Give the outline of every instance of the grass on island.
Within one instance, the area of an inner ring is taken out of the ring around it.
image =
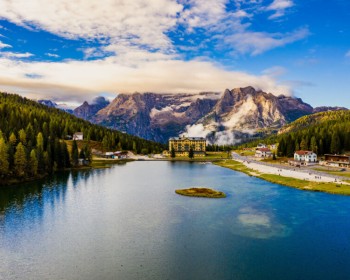
[[[179,189],[175,190],[176,193],[180,195],[195,197],[218,198],[225,198],[226,196],[226,194],[220,191],[215,190],[207,188],[190,188],[188,189]]]
[[[346,185],[339,183],[317,182],[307,181],[289,177],[285,177],[277,175],[271,174],[266,174],[260,173],[251,169],[247,167],[243,164],[239,162],[232,160],[227,160],[225,161],[215,162],[216,165],[238,171],[246,173],[247,175],[254,176],[261,179],[274,183],[303,190],[323,192],[334,194],[345,195],[350,195],[350,185]]]

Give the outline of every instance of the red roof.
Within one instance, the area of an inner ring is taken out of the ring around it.
[[[268,152],[272,151],[268,148],[260,148],[256,149],[262,152]]]
[[[312,151],[307,151],[302,150],[294,152],[299,155],[304,155],[311,154],[314,152]]]

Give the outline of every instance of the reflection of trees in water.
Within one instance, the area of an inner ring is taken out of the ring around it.
[[[10,207],[14,207],[18,210],[22,210],[26,203],[30,201],[31,203],[35,202],[42,206],[46,200],[53,201],[57,198],[64,198],[66,190],[69,177],[69,172],[60,172],[48,178],[32,182],[25,183],[20,185],[10,186],[0,188],[0,211],[3,212]]]
[[[35,181],[12,186],[0,187],[0,223],[9,223],[14,224],[10,221],[14,220],[18,221],[29,217],[32,222],[36,220],[40,221],[44,214],[45,209],[55,210],[58,204],[64,203],[70,188],[76,188],[80,185],[85,183],[94,176],[104,176],[113,170],[110,169],[88,169],[84,170],[78,170],[58,172],[42,180]]]

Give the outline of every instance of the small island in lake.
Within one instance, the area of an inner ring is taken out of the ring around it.
[[[225,198],[226,196],[226,194],[220,191],[215,190],[207,188],[190,188],[186,189],[179,189],[175,190],[176,193],[180,195],[189,196],[199,197],[216,198]]]

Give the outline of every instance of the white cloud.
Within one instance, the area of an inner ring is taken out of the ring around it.
[[[345,55],[345,57],[350,57],[350,49]]]
[[[246,31],[241,33],[237,33],[227,37],[228,38],[223,39],[228,43],[233,45],[236,51],[242,54],[250,53],[252,55],[257,55],[274,48],[283,46],[305,38],[310,34],[308,28],[302,28],[290,33],[285,34],[275,33],[276,34],[261,32],[254,32]]]
[[[176,60],[173,56],[168,56],[157,53],[150,53],[140,50],[139,56],[135,49],[135,58],[132,52],[122,55],[88,61],[40,62],[12,60],[8,58],[0,58],[0,84],[3,89],[9,88],[16,92],[49,97],[56,96],[58,101],[73,100],[82,101],[87,98],[91,98],[99,92],[105,92],[114,93],[118,92],[131,93],[136,91],[143,92],[197,93],[203,91],[210,91],[221,92],[226,88],[243,87],[248,85],[278,94],[282,93],[287,94],[291,92],[290,88],[279,84],[272,78],[266,75],[257,76],[242,72],[223,70],[210,62],[193,60],[189,61]],[[29,72],[31,76],[35,75],[35,80],[28,77]]]
[[[226,9],[227,0],[206,1],[200,0],[188,0],[184,1],[189,7],[182,12],[179,20],[186,24],[191,32],[193,28],[202,27],[206,27],[210,26],[215,25],[220,22],[223,18],[227,16]]]
[[[275,19],[281,17],[285,15],[285,10],[289,8],[294,6],[294,4],[292,0],[275,0],[265,9],[268,11],[274,11],[274,15],[273,13],[269,18],[270,19]]]
[[[59,58],[59,55],[51,53],[45,53],[46,56],[50,57]]]
[[[23,53],[11,52],[0,52],[0,57],[11,58],[27,58],[33,56],[33,54],[28,52]]]
[[[4,43],[0,41],[0,49],[6,48],[10,48],[13,46]]]
[[[188,32],[198,28],[206,31],[211,40],[216,35],[223,35],[217,40],[224,40],[225,44],[232,46],[235,53],[256,55],[274,48],[283,46],[308,36],[308,29],[301,29],[291,33],[279,34],[249,31],[250,23],[243,21],[253,20],[253,9],[245,10],[240,5],[261,5],[261,1],[236,0],[236,11],[227,12],[228,0],[207,1],[199,0],[181,0],[177,2],[172,0],[112,0],[107,1],[91,0],[54,0],[50,1],[34,0],[8,0],[0,2],[0,18],[30,29],[44,30],[65,38],[98,41],[99,46],[81,49],[86,58],[95,58],[87,61],[74,60],[57,62],[27,61],[19,61],[34,55],[30,53],[0,52],[0,85],[3,89],[43,97],[58,96],[58,101],[91,99],[96,93],[103,92],[107,93],[144,91],[159,92],[179,92],[222,91],[226,88],[241,87],[249,85],[271,92],[288,94],[292,90],[287,86],[278,84],[275,79],[268,74],[258,76],[243,72],[225,70],[211,61],[204,61],[199,58],[185,62],[175,50],[172,40],[168,36],[168,32],[175,30],[180,25],[186,26]],[[53,53],[45,53],[49,57],[59,57]],[[275,6],[276,12],[284,7]]]
[[[6,19],[16,24],[30,28],[38,28],[43,29],[63,37],[77,39],[75,38],[110,40],[127,39],[134,43],[141,44],[154,48],[159,48],[163,49],[168,47],[172,44],[169,39],[164,33],[176,25],[177,15],[182,9],[182,5],[170,0],[135,0],[131,1],[125,0],[106,1],[92,0],[77,0],[73,1],[69,0],[55,0],[51,1],[31,0],[10,0],[6,1],[0,1],[0,18]]]

